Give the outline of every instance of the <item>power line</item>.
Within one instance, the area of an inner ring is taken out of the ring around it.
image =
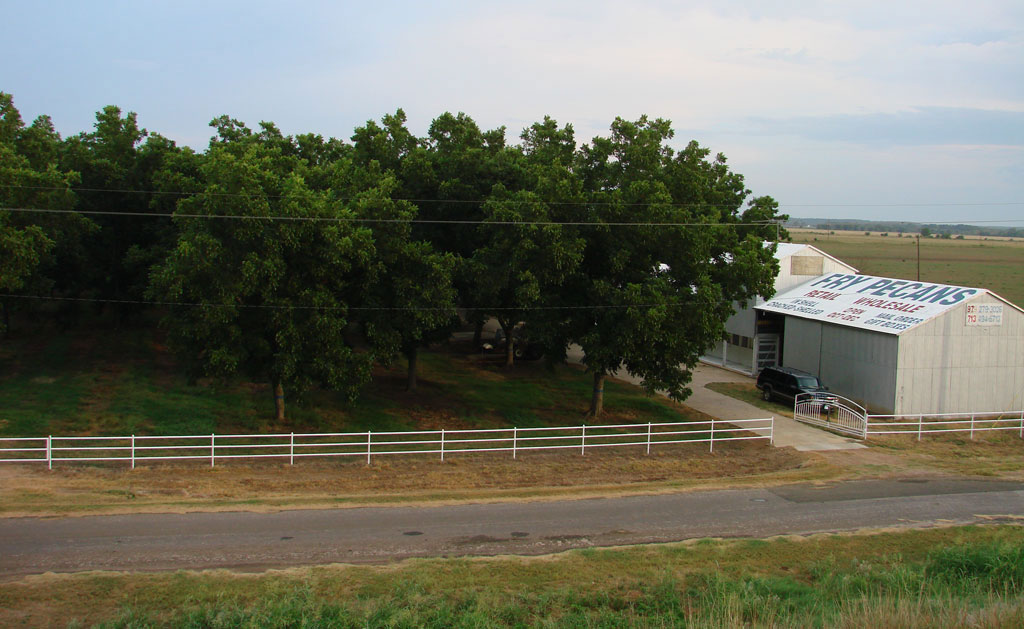
[[[952,220],[945,221],[941,223],[926,223],[918,221],[893,221],[885,219],[859,219],[869,223],[905,223],[911,225],[941,225],[952,226],[964,224],[968,225],[981,224],[994,224],[1017,223],[1024,222],[1024,219],[1008,219],[978,220],[971,218],[970,219]],[[840,230],[837,221],[841,221],[858,220],[856,219],[831,219],[834,223],[831,227],[831,229],[842,231],[859,231],[864,229],[864,226],[859,226],[853,223],[841,223],[853,229]],[[820,218],[811,217],[804,219],[797,217],[792,217],[790,220],[828,220]],[[822,227],[815,227],[815,229],[825,229]]]
[[[220,304],[200,302],[188,302],[133,300],[75,297],[65,297],[32,295],[0,294],[0,298],[7,298],[44,301],[55,301],[128,305],[225,308],[282,310],[377,311],[405,311],[409,312],[422,311],[436,312],[466,310],[487,312],[504,311],[535,311],[649,308],[664,306],[687,306],[697,302],[693,300],[661,303],[639,304],[559,306],[501,307],[420,307],[416,306],[406,307],[314,306],[261,304]]]
[[[161,218],[250,220],[305,222],[358,223],[399,223],[420,224],[522,226],[599,226],[676,227],[729,226],[762,226],[776,224],[776,221],[767,221],[735,223],[715,222],[606,222],[584,221],[498,221],[476,220],[434,219],[397,219],[341,217],[291,216],[269,215],[225,215],[107,211],[99,210],[56,210],[52,209],[0,207],[0,211],[27,213],[92,215]]]
[[[284,198],[285,195],[225,192],[195,191],[173,191],[47,186],[31,186],[11,184],[0,184],[1,188],[36,190],[156,195],[180,196],[184,197],[203,195],[217,197],[265,198]],[[855,208],[916,207],[993,207],[1024,206],[1024,201],[1011,201],[1007,202],[925,202],[843,203],[787,203],[779,208],[842,208],[846,207]],[[731,209],[737,206],[730,204],[692,203],[625,203],[609,201],[542,201],[548,205],[574,205],[578,206],[599,205],[640,206],[665,205],[673,207],[686,207],[716,209]],[[488,200],[455,199],[395,198],[389,197],[389,200],[419,203],[483,204]],[[536,201],[504,199],[504,203],[524,204]],[[335,197],[331,200],[342,201],[359,200],[361,197]]]
[[[226,197],[278,199],[285,198],[287,195],[259,193],[197,191],[170,191],[94,188],[47,186],[30,186],[10,184],[0,184],[0,188],[59,191],[129,194],[162,195],[185,197],[204,195],[214,197]],[[539,201],[548,205],[571,206],[604,206],[613,205],[627,207],[644,207],[658,205],[683,208],[732,209],[738,207],[734,204],[688,203],[666,203],[644,202],[628,203],[612,201]],[[402,198],[386,197],[393,201],[404,201],[412,203],[438,203],[482,205],[490,199],[444,199]],[[500,199],[502,203],[521,205],[539,202],[535,200]],[[334,201],[356,201],[362,198],[357,196],[337,196],[330,199]]]
[[[412,224],[520,226],[567,226],[654,227],[706,227],[710,226],[743,227],[774,225],[785,226],[780,220],[770,220],[750,222],[606,222],[584,221],[504,221],[437,219],[397,219],[342,217],[312,217],[308,216],[184,214],[171,212],[127,212],[108,210],[61,210],[38,208],[26,208],[0,207],[0,211],[25,213],[155,218],[209,219],[240,220],[261,220],[266,221],[389,224],[407,223]],[[971,219],[948,220],[941,224],[993,224],[1024,223],[1024,219],[1003,219],[981,220]]]

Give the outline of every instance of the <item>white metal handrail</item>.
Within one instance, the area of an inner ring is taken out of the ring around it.
[[[129,462],[133,469],[138,461],[207,460],[213,467],[218,459],[247,459],[287,458],[291,464],[297,458],[328,457],[365,457],[369,465],[373,456],[415,454],[445,455],[459,453],[511,452],[514,458],[522,451],[577,449],[583,454],[590,448],[646,446],[648,454],[653,445],[707,443],[713,453],[715,442],[746,440],[774,440],[774,418],[726,420],[586,426],[443,430],[435,431],[389,431],[354,433],[307,433],[178,435],[0,437],[0,448],[0,463],[45,462],[50,469],[55,462]]]

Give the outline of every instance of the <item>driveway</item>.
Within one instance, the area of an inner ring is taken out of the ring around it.
[[[700,362],[694,371],[690,387],[694,393],[684,403],[690,407],[719,419],[752,419],[772,416],[771,412],[707,388],[707,384],[714,382],[735,382],[752,383],[753,379],[738,373]],[[863,444],[854,439],[841,436],[797,422],[790,418],[774,414],[774,445],[781,447],[792,447],[800,451],[845,450],[866,448]],[[577,345],[570,345],[566,357],[570,363],[582,364],[583,349]],[[621,370],[613,376],[617,379],[634,384],[640,384],[642,380]]]
[[[770,412],[723,394],[707,389],[706,385],[713,382],[740,382],[753,383],[753,378],[709,364],[699,363],[694,372],[691,384],[692,394],[684,404],[718,419],[757,419],[771,416]],[[800,451],[849,450],[866,448],[858,440],[837,435],[796,421],[780,415],[774,415],[774,445],[781,447],[792,447]],[[582,364],[583,352],[579,345],[570,345],[567,351],[567,362]],[[640,384],[640,380],[621,370],[613,376],[617,379],[634,384]],[[498,324],[492,319],[485,324],[484,331],[485,338],[492,337]],[[472,332],[460,332],[452,337],[463,339],[472,338]]]
[[[706,388],[707,384],[714,382],[735,382],[753,384],[753,378],[711,365],[701,363],[696,368],[691,386],[693,393],[684,403],[695,409],[721,419],[742,419],[763,417],[770,412],[742,401]],[[866,446],[855,439],[845,437],[798,422],[788,417],[775,415],[775,428],[774,443],[778,446],[790,446],[801,451],[842,450],[866,448]]]

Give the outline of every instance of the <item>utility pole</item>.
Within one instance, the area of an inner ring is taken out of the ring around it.
[[[920,234],[918,234],[916,239],[917,247],[917,281],[920,282]]]

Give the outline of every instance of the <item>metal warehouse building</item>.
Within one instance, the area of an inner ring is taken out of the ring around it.
[[[839,272],[827,274],[797,286],[756,307],[758,329],[778,333],[782,342],[774,362],[818,375],[833,392],[857,401],[873,412],[900,414],[1011,411],[1024,409],[1024,310],[985,289],[944,285]]]
[[[780,339],[778,334],[770,330],[758,329],[754,307],[764,303],[763,298],[757,297],[746,308],[741,309],[735,304],[737,312],[726,321],[726,338],[718,344],[706,351],[703,361],[755,376],[763,366],[776,364]],[[807,281],[825,274],[838,273],[857,273],[857,269],[835,258],[813,246],[805,244],[778,243],[774,256],[779,262],[779,270],[774,286],[776,294],[786,291]],[[775,243],[766,243],[769,247]]]

